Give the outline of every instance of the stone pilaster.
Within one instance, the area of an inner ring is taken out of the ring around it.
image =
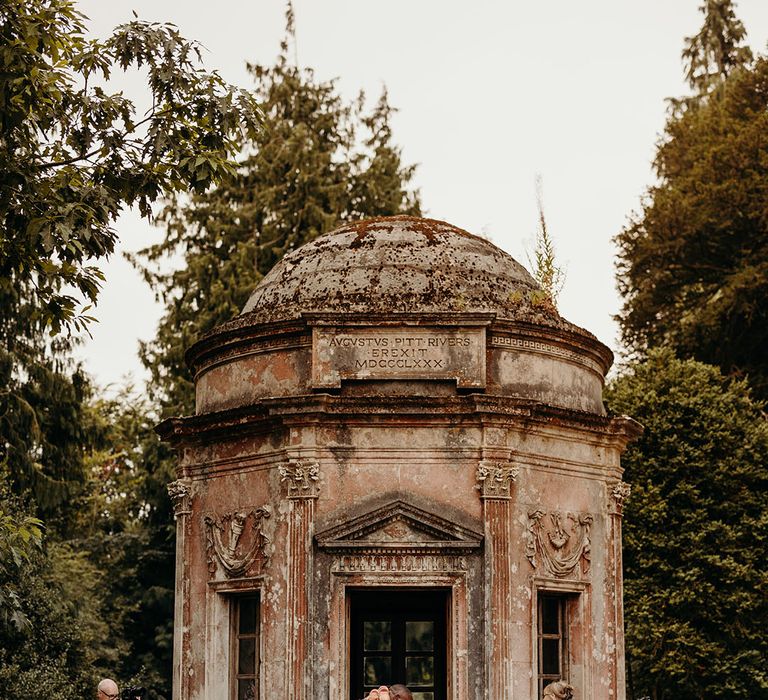
[[[186,700],[190,697],[189,684],[190,678],[188,674],[182,672],[182,662],[188,655],[184,651],[189,649],[189,634],[191,617],[190,604],[191,599],[189,588],[190,577],[188,571],[187,543],[190,537],[192,505],[192,480],[187,478],[182,478],[168,484],[167,489],[172,502],[176,524],[175,583],[173,657],[172,696],[174,700]]]
[[[486,598],[485,621],[487,638],[486,651],[487,697],[497,700],[511,700],[513,684],[513,626],[510,596],[512,569],[512,487],[519,471],[512,463],[483,460],[478,467],[477,476],[482,501],[486,548],[485,553],[485,572]]]
[[[612,698],[619,700],[625,700],[625,658],[623,604],[623,569],[622,546],[622,529],[623,507],[630,495],[631,489],[630,485],[621,481],[607,483],[608,499],[608,509],[611,525],[611,533],[612,551],[610,559],[614,575],[610,578],[611,596],[615,601],[613,626],[614,646],[614,664],[615,672],[609,692]]]
[[[309,700],[311,695],[312,671],[311,667],[312,653],[311,644],[313,547],[315,504],[318,495],[319,469],[317,462],[309,460],[292,460],[279,468],[281,480],[286,486],[289,503],[288,526],[288,545],[287,634],[286,675],[285,697],[289,700]]]

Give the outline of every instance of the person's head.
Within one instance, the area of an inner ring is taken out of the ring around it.
[[[111,679],[102,679],[98,685],[97,700],[118,700],[119,696],[119,692],[117,684]]]
[[[395,684],[390,687],[390,693],[392,700],[414,700],[411,692],[405,685],[401,684]]]
[[[572,700],[573,696],[573,687],[564,681],[557,681],[546,686],[543,691],[544,700]]]

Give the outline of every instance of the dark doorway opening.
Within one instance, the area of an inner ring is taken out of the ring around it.
[[[359,700],[381,685],[404,684],[412,691],[415,700],[446,700],[447,617],[448,613],[449,591],[441,589],[435,590],[378,590],[350,591],[351,616],[350,653],[350,700]]]

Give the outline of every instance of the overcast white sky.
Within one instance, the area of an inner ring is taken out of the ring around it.
[[[296,0],[298,60],[323,79],[337,78],[340,91],[351,98],[363,87],[373,100],[386,83],[392,104],[400,110],[394,124],[394,140],[403,147],[404,163],[419,163],[416,179],[426,214],[486,236],[525,265],[536,227],[535,175],[542,174],[547,223],[568,274],[559,307],[564,317],[588,329],[617,352],[619,345],[613,316],[621,305],[615,289],[613,237],[622,227],[653,178],[651,162],[665,119],[665,98],[685,93],[680,56],[684,37],[699,31],[701,0],[540,0],[536,2],[477,0],[388,0]],[[90,17],[92,33],[102,36],[137,13],[140,19],[174,22],[186,37],[199,40],[206,48],[205,65],[236,85],[252,87],[244,62],[272,63],[285,27],[283,0],[184,0],[81,0],[78,7]],[[79,350],[85,366],[103,386],[130,374],[138,381],[146,377],[137,358],[138,340],[152,338],[162,308],[119,252],[104,267],[107,279],[97,310],[92,339]],[[736,11],[746,25],[753,50],[764,53],[768,36],[768,4],[763,0],[739,0]],[[163,234],[129,212],[117,224],[123,250],[137,250]],[[136,95],[137,76],[125,76],[126,93]]]

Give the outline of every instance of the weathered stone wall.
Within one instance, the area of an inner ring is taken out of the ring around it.
[[[533,619],[536,590],[570,591],[580,596],[574,611],[571,681],[585,698],[618,698],[623,693],[617,606],[620,572],[615,543],[621,532],[612,492],[620,478],[619,454],[626,437],[626,425],[599,416],[588,419],[518,405],[505,411],[503,402],[477,401],[477,397],[421,399],[410,416],[396,412],[407,403],[402,398],[319,397],[299,403],[275,400],[268,416],[232,417],[232,425],[216,425],[215,432],[228,437],[211,444],[207,438],[185,450],[182,471],[191,477],[193,497],[186,540],[185,571],[179,582],[195,612],[189,620],[184,650],[188,689],[185,698],[218,697],[226,682],[222,676],[205,679],[206,669],[226,668],[225,620],[220,598],[243,587],[260,587],[263,603],[263,688],[269,689],[306,684],[306,692],[288,696],[305,697],[310,692],[346,697],[344,590],[356,586],[441,586],[453,590],[454,642],[451,671],[454,698],[535,697]],[[431,513],[478,535],[472,546],[416,553],[407,543],[393,552],[381,548],[375,526],[358,552],[314,540],[317,532],[344,525],[378,509],[403,503],[421,510],[402,537],[418,540],[418,527]],[[211,553],[205,521],[239,512],[253,513],[264,508],[269,515],[260,522],[266,536],[263,554],[243,581],[228,577]],[[544,550],[558,525],[574,540],[565,549],[573,562],[553,571],[550,561],[558,553]]]

